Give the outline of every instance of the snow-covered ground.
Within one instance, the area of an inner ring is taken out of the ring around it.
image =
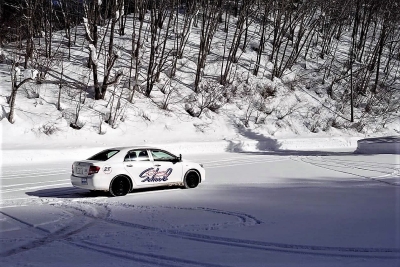
[[[293,150],[284,152],[261,152],[184,154],[184,158],[204,163],[207,173],[207,182],[194,189],[164,188],[139,190],[123,197],[113,198],[101,193],[94,195],[84,190],[72,188],[69,182],[70,161],[61,160],[44,163],[4,165],[1,178],[0,227],[0,257],[3,266],[236,266],[400,266],[400,163],[397,155],[383,155],[354,154],[350,152],[310,152]]]

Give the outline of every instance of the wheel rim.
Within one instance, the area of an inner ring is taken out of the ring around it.
[[[190,173],[189,173],[186,179],[187,186],[190,188],[193,188],[197,186],[199,182],[199,179],[197,174],[192,172]]]
[[[122,178],[118,178],[113,182],[112,187],[112,193],[116,196],[121,196],[126,195],[128,191],[127,187],[127,183],[126,179]]]

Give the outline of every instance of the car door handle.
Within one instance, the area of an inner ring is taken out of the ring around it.
[[[128,167],[132,167],[134,165],[128,164],[130,165],[125,165]]]
[[[155,164],[154,166],[158,167],[162,166],[160,164]]]

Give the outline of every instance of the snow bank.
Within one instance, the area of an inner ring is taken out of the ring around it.
[[[388,137],[384,137],[370,138],[359,140],[358,139],[356,153],[369,154],[400,154],[400,136],[390,136]]]

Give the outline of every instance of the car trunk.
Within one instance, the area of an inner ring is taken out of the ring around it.
[[[98,162],[99,161],[86,160],[84,161],[74,162],[72,166],[72,171],[74,176],[79,177],[88,177],[89,175],[89,171],[91,166],[99,165]],[[93,174],[92,172],[90,175]]]

